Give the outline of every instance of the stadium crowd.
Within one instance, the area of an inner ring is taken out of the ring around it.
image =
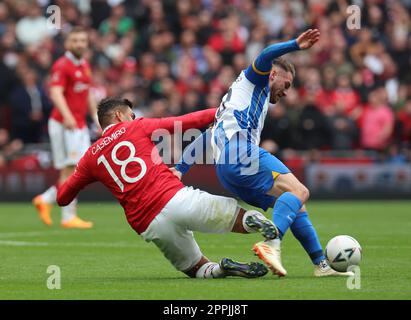
[[[87,55],[93,70],[93,92],[97,100],[110,96],[123,96],[134,102],[137,113],[151,117],[177,115],[219,105],[220,100],[241,70],[247,67],[266,45],[295,37],[300,32],[310,27],[318,27],[322,34],[319,42],[313,49],[287,56],[295,65],[297,72],[293,87],[286,98],[269,111],[262,139],[263,147],[276,154],[298,150],[371,150],[384,155],[386,161],[402,162],[411,161],[411,0],[371,0],[353,1],[361,7],[361,28],[350,30],[346,26],[348,1],[293,0],[289,1],[265,0],[71,0],[31,0],[4,0],[0,5],[0,167],[28,144],[48,141],[47,122],[51,107],[47,94],[50,68],[55,60],[64,53],[64,35],[75,25],[83,26],[89,31],[90,49]],[[62,10],[61,29],[47,28],[47,8],[55,4]]]

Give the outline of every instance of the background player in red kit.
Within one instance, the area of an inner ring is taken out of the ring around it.
[[[246,211],[239,207],[235,199],[212,195],[206,192],[184,186],[181,182],[160,159],[158,151],[151,139],[153,133],[156,129],[167,130],[173,134],[175,122],[179,121],[183,131],[192,128],[203,128],[213,121],[216,108],[196,112],[182,116],[158,119],[135,118],[131,104],[127,99],[104,99],[98,106],[98,118],[103,131],[102,137],[89,148],[78,164],[75,171],[58,190],[57,201],[59,205],[65,205],[71,202],[83,187],[98,180],[105,185],[119,201],[123,208],[130,226],[148,242],[153,241],[175,268],[191,277],[206,278],[215,278],[228,276],[258,277],[267,274],[267,267],[256,262],[242,264],[225,258],[219,263],[210,262],[201,252],[193,236],[192,231],[216,233],[230,232],[249,233],[259,231],[267,240],[277,237],[278,231],[274,224],[257,211],[252,210]]]
[[[91,68],[83,56],[88,47],[88,36],[85,30],[79,27],[75,27],[68,34],[65,43],[66,53],[53,64],[51,74],[50,97],[54,106],[48,124],[54,167],[60,171],[59,183],[63,183],[73,171],[78,161],[90,145],[90,138],[86,122],[88,110],[97,124],[96,104],[89,90],[91,83]],[[51,186],[48,190],[34,198],[33,202],[37,209],[41,219],[47,226],[52,224],[50,214],[52,205],[56,200],[56,186]],[[77,215],[76,210],[77,199],[73,199],[73,201],[62,208],[62,226],[66,228],[91,228],[93,223],[81,220]]]

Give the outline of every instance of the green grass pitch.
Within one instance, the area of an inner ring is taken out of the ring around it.
[[[313,267],[308,257],[291,233],[287,234],[283,243],[283,263],[288,271],[287,277],[280,279],[270,274],[260,279],[231,278],[210,280],[189,279],[174,269],[153,244],[144,242],[128,225],[120,206],[113,203],[79,203],[79,216],[93,220],[96,226],[90,230],[65,230],[59,227],[60,214],[57,206],[53,210],[54,226],[47,228],[41,224],[31,204],[0,204],[0,299],[236,299],[411,299],[411,202],[403,201],[323,202],[313,202],[308,207],[310,215],[324,246],[331,237],[341,234],[351,235],[359,241],[363,249],[363,258],[361,266],[361,289],[348,290],[345,278],[316,278],[312,277]],[[232,234],[218,235],[197,233],[196,238],[205,255],[216,262],[225,256],[242,261],[258,261],[251,251],[252,244],[261,240],[260,236]],[[58,265],[61,271],[61,290],[49,290],[46,285],[49,275],[46,271],[49,265]]]

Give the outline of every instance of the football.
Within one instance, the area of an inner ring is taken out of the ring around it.
[[[355,265],[359,265],[361,260],[362,254],[362,249],[358,241],[352,237],[347,235],[340,235],[333,238],[327,243],[325,251],[325,255],[331,267],[335,270],[341,272],[345,272],[350,266]]]

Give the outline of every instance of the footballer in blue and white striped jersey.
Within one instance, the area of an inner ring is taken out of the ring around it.
[[[246,140],[248,144],[259,145],[262,130],[269,105],[277,102],[281,97],[286,96],[287,89],[291,87],[294,75],[294,69],[288,64],[292,68],[287,70],[283,67],[288,63],[283,60],[274,60],[274,68],[274,72],[271,72],[272,68],[273,57],[278,57],[288,52],[300,49],[295,40],[285,42],[271,46],[265,49],[247,69],[242,71],[223,98],[216,115],[216,120],[213,126],[211,144],[213,151],[213,156],[216,163],[220,161],[221,153],[225,146],[232,138],[236,134],[241,134]],[[277,62],[279,65],[277,69],[275,65]]]

